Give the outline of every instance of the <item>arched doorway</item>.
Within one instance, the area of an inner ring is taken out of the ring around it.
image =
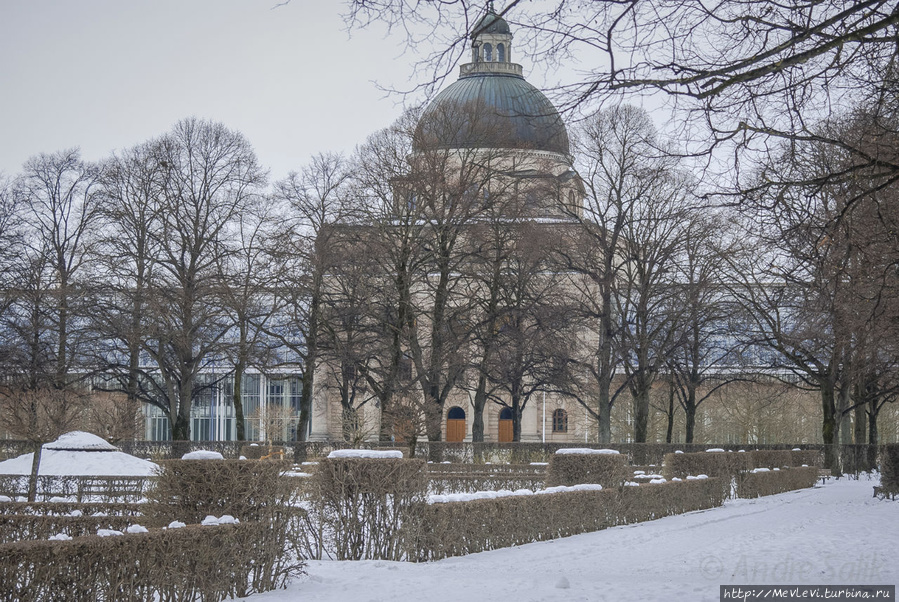
[[[462,442],[466,436],[465,413],[463,409],[457,406],[453,406],[449,411],[447,415],[446,442]]]
[[[506,407],[501,410],[499,416],[499,435],[498,440],[500,443],[511,442],[514,440],[513,415],[511,408]]]

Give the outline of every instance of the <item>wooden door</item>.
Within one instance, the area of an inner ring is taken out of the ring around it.
[[[447,419],[446,442],[462,442],[466,435],[466,428],[465,419]]]
[[[513,442],[514,437],[513,420],[509,419],[499,419],[499,436],[498,440],[500,443]]]

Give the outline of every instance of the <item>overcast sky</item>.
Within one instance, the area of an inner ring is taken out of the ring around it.
[[[247,136],[262,163],[276,179],[301,166],[317,151],[349,151],[373,132],[390,124],[401,112],[400,97],[386,97],[372,81],[388,86],[407,87],[414,56],[404,54],[400,35],[386,37],[383,26],[347,33],[340,15],[345,5],[336,0],[295,0],[273,9],[277,0],[0,0],[0,172],[13,177],[29,156],[79,146],[85,158],[93,161],[168,131],[176,121],[189,115],[219,121]]]

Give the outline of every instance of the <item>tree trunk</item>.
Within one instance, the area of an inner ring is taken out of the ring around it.
[[[513,422],[513,442],[521,442],[521,420],[523,412],[523,408],[521,405],[521,399],[520,395],[516,393],[511,398]]]
[[[695,425],[697,408],[695,388],[688,386],[688,389],[685,404],[685,420],[686,426],[685,431],[685,443],[690,444],[694,443],[695,433]]]
[[[33,460],[29,479],[28,498],[28,502],[35,502],[36,500],[40,462],[42,453],[42,442],[33,442]]]
[[[649,411],[649,391],[646,387],[640,386],[633,396],[634,408],[634,441],[637,443],[647,443]]]
[[[300,413],[297,428],[297,441],[307,441],[310,427],[314,389],[315,367],[317,360],[317,340],[319,316],[321,309],[320,289],[322,285],[318,284],[318,288],[314,292],[311,299],[309,317],[310,323],[307,330],[306,353],[304,360],[301,397],[300,402]],[[384,408],[382,404],[382,413]]]
[[[674,404],[675,392],[673,383],[669,385],[669,394],[667,414],[667,420],[666,441],[667,445],[672,443],[674,420],[674,413],[675,409]]]
[[[487,378],[483,370],[479,373],[478,382],[473,402],[472,442],[479,443],[484,442],[484,419],[483,414],[487,401],[486,384]]]
[[[858,445],[864,445],[866,442],[866,413],[864,404],[858,404],[854,410],[854,443]]]
[[[235,369],[233,387],[233,404],[235,412],[236,437],[237,441],[246,441],[245,430],[245,423],[244,410],[242,402],[242,385],[244,373],[244,366],[242,361],[238,361]]]
[[[821,387],[822,415],[823,413],[822,430],[822,438],[825,448],[825,467],[833,470],[834,474],[839,474],[839,470],[838,461],[839,455],[835,453],[834,445],[836,442],[835,437],[837,428],[835,402],[835,394],[833,384],[829,379],[825,379]]]

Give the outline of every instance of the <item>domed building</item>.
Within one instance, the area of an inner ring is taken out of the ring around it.
[[[439,150],[453,150],[459,153],[475,150],[501,159],[505,169],[498,167],[505,177],[539,182],[543,189],[535,195],[547,197],[546,187],[554,188],[554,203],[543,198],[539,206],[532,208],[532,217],[570,218],[580,214],[580,204],[584,194],[582,184],[573,169],[568,133],[561,116],[548,98],[524,78],[522,66],[513,62],[513,36],[507,22],[490,10],[476,24],[471,34],[471,62],[461,65],[458,80],[440,92],[423,112],[416,132],[413,148],[418,153]]]
[[[422,112],[412,138],[409,175],[392,179],[394,203],[403,210],[420,212],[418,219],[437,222],[455,218],[450,214],[467,211],[461,237],[468,244],[495,223],[516,224],[511,248],[522,249],[537,263],[567,241],[582,212],[584,186],[574,169],[567,130],[560,114],[547,97],[524,78],[522,66],[514,62],[513,35],[508,23],[490,8],[470,33],[471,61],[461,65],[458,79],[441,91]],[[479,405],[476,380],[470,357],[464,375],[458,377],[441,407],[441,439],[445,441],[471,441],[475,422],[485,442],[537,441],[562,442],[583,438],[587,424],[574,418],[574,403],[531,381],[523,387],[491,390],[488,403],[482,386]],[[347,373],[357,378],[356,368],[325,365],[317,372],[310,441],[347,438],[347,406],[334,398],[347,395]],[[491,360],[501,373],[505,361],[503,335],[515,317],[513,310],[491,322],[485,331],[496,347]],[[376,403],[368,403],[350,419],[366,425],[364,439],[383,437],[385,420]],[[567,295],[562,277],[552,280],[557,299]],[[431,331],[428,315],[416,318],[416,330]],[[399,371],[407,382],[415,381],[407,354],[407,363]],[[479,342],[467,338],[460,346],[484,348],[483,335]],[[371,234],[357,228],[348,236],[363,239]],[[433,436],[433,417],[428,416],[428,433]],[[466,283],[458,288],[477,289],[477,285]],[[469,325],[483,319],[468,315]],[[449,353],[466,354],[468,350],[450,349]],[[393,433],[397,440],[402,439],[399,428]],[[452,331],[451,320],[442,327]]]

